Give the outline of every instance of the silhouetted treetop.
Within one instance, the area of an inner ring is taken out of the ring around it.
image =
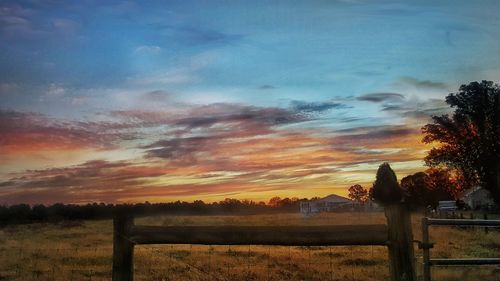
[[[387,205],[395,203],[400,202],[402,198],[402,190],[399,185],[397,179],[396,175],[388,163],[384,163],[380,165],[376,175],[376,180],[373,185],[372,196],[375,201],[383,205]]]

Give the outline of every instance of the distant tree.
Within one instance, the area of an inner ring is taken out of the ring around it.
[[[205,205],[204,201],[200,200],[196,200],[192,202],[194,203],[192,204],[197,205]],[[144,203],[147,205],[150,205],[150,203],[148,202]]]
[[[351,200],[360,203],[366,202],[368,199],[368,191],[360,185],[358,184],[356,184],[348,188],[349,193],[348,196]]]
[[[372,201],[375,201],[375,198],[373,196],[373,186],[369,188],[368,193],[368,199]]]
[[[428,199],[429,195],[428,178],[427,174],[423,172],[418,172],[412,175],[409,175],[401,179],[401,187],[405,192],[405,201],[413,207],[424,206],[428,206],[429,204]]]
[[[378,203],[383,205],[387,205],[395,203],[400,202],[402,198],[402,190],[399,185],[395,174],[388,163],[384,163],[380,165],[376,175],[376,180],[373,185],[372,198]]]
[[[284,198],[280,201],[278,202],[278,206],[280,206],[280,207],[292,205],[292,200],[290,198],[286,197],[287,198]]]
[[[401,181],[401,186],[405,192],[405,201],[413,207],[423,206],[422,207],[430,206],[436,207],[439,201],[446,200],[453,200],[455,195],[457,194],[455,185],[452,179],[452,176],[449,171],[441,169],[432,168],[424,172],[420,172],[404,177]]]
[[[270,199],[268,204],[271,206],[276,207],[278,207],[280,205],[281,199],[280,197],[276,196]]]
[[[458,93],[452,93],[446,97],[446,103],[456,110],[451,115],[433,116],[433,123],[425,125],[422,130],[425,135],[423,139],[424,143],[440,143],[437,147],[431,149],[425,159],[427,165],[434,167],[444,166],[453,169],[459,170],[464,179],[468,181],[476,181],[491,192],[495,201],[500,204],[500,87],[490,81],[474,82],[460,87]]]
[[[43,205],[35,205],[31,210],[31,219],[41,221],[46,220],[47,216],[47,208]]]
[[[432,191],[432,198],[436,202],[436,206],[438,201],[445,200],[453,200],[455,195],[457,194],[454,184],[452,180],[452,176],[448,170],[442,169],[431,168],[426,171],[428,176],[427,181],[428,188]]]

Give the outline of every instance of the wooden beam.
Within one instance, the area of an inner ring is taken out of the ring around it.
[[[386,246],[388,239],[388,230],[386,225],[328,225],[326,226],[136,226],[132,227],[129,233],[129,239],[137,244],[192,244],[215,245],[271,245],[294,246],[329,246],[352,245],[377,245]]]
[[[426,221],[428,225],[443,225],[470,226],[481,226],[496,227],[500,227],[500,220],[492,220],[470,219],[436,219],[430,218]]]
[[[430,264],[434,266],[449,266],[480,265],[500,265],[500,258],[466,258],[460,259],[454,258],[456,259],[430,259]]]

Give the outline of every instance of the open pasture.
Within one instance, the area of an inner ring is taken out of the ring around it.
[[[135,248],[135,280],[388,280],[387,251],[385,247],[368,246],[322,247],[231,246],[188,245],[142,245]],[[108,220],[98,221],[71,222],[56,224],[38,224],[10,226],[0,229],[0,280],[110,280],[112,261],[112,222]],[[372,224],[384,223],[385,219],[382,213],[326,213],[304,219],[300,214],[233,216],[167,216],[140,218],[136,219],[136,224],[147,225],[276,225]],[[500,257],[500,231],[491,231],[487,234],[481,229],[467,228],[433,227],[430,233],[435,246],[431,251],[432,257]],[[433,268],[433,280],[479,280],[488,281],[500,280],[500,267],[461,267]],[[420,215],[413,215],[413,230],[415,239],[420,240]],[[421,273],[421,251],[416,248],[418,272]]]

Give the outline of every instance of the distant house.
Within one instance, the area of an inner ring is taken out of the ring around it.
[[[476,186],[464,192],[460,198],[466,205],[472,209],[488,208],[489,207],[495,204],[494,203],[494,202],[490,192],[480,186]]]
[[[450,212],[455,211],[457,210],[457,206],[456,201],[439,201],[438,203],[437,210],[443,212]]]
[[[305,215],[323,212],[330,212],[344,208],[353,206],[353,201],[347,198],[337,195],[333,194],[320,199],[303,201],[300,204],[300,212]]]

